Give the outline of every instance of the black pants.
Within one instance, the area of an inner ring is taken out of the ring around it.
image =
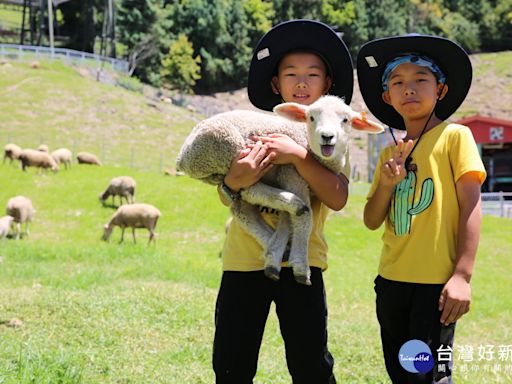
[[[263,271],[249,272],[224,272],[217,300],[215,318],[216,329],[213,354],[213,364],[217,384],[252,384],[257,368],[258,355],[271,302],[275,302],[281,332],[285,345],[287,366],[295,384],[335,384],[333,373],[333,359],[327,348],[327,311],[322,272],[319,268],[311,268],[311,276],[312,286],[301,285],[295,281],[290,268],[282,268],[279,281],[275,282],[264,276]]]
[[[438,309],[438,301],[444,284],[418,284],[393,281],[378,276],[375,280],[376,304],[377,315],[381,330],[381,338],[386,368],[393,384],[428,383],[451,383],[451,372],[453,357],[453,353],[443,352],[449,348],[453,351],[453,340],[455,328],[455,324],[445,326],[440,323],[440,317],[441,313]],[[400,363],[398,355],[403,344],[412,339],[421,340],[429,346],[434,358],[434,367],[429,373],[410,373],[404,369]],[[443,360],[451,355],[451,362]],[[437,357],[441,357],[440,362]]]

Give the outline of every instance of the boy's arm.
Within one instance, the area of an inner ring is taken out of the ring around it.
[[[395,186],[384,185],[379,183],[379,184],[373,195],[369,198],[364,208],[364,215],[363,217],[365,226],[371,230],[378,229],[384,221],[388,212],[391,199],[392,198]]]
[[[293,163],[299,173],[306,181],[315,195],[328,207],[336,211],[341,210],[346,204],[348,196],[348,188],[349,180],[345,175],[341,174],[337,175],[323,166],[305,149],[301,147],[306,151],[299,155]]]
[[[476,172],[468,172],[460,177],[456,184],[456,190],[458,202],[460,208],[459,225],[459,229],[457,239],[456,261],[453,274],[444,287],[439,300],[439,310],[442,311],[440,322],[447,325],[456,321],[463,315],[469,311],[471,296],[471,291],[470,282],[479,241],[481,220],[480,191],[480,175]]]

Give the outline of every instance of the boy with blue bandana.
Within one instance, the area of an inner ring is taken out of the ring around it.
[[[469,127],[444,121],[461,105],[471,85],[472,69],[468,56],[460,46],[444,38],[420,35],[407,35],[371,41],[363,46],[358,55],[357,68],[361,92],[370,111],[380,120],[392,127],[406,131],[406,137],[381,152],[364,212],[364,222],[369,229],[374,230],[385,224],[379,274],[375,280],[376,306],[386,367],[392,383],[451,383],[453,340],[456,320],[469,311],[471,295],[470,281],[479,239],[481,218],[480,201],[480,186],[487,176]],[[406,356],[411,344],[429,356],[413,364],[408,361],[418,356]]]

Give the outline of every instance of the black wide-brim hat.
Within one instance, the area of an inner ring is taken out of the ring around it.
[[[402,118],[394,108],[383,101],[382,96],[383,91],[381,78],[388,62],[398,56],[410,53],[417,53],[431,58],[440,68],[446,77],[446,83],[448,87],[448,91],[443,99],[438,101],[435,108],[436,116],[442,120],[449,118],[463,102],[469,90],[472,79],[472,68],[470,60],[463,48],[453,41],[441,37],[415,34],[390,37],[370,41],[362,46],[357,56],[357,70],[359,86],[364,100],[368,108],[376,118],[393,128],[405,130],[404,122]]]
[[[248,78],[248,92],[249,98],[253,105],[261,109],[271,111],[273,107],[282,102],[281,96],[274,93],[271,87],[271,78],[276,75],[277,65],[285,54],[295,51],[303,51],[317,53],[327,65],[329,74],[332,80],[332,85],[328,93],[343,98],[348,105],[351,101],[353,90],[353,68],[350,54],[344,42],[332,28],[323,23],[312,20],[301,19],[287,21],[277,25],[267,32],[260,40],[255,50],[251,61]]]

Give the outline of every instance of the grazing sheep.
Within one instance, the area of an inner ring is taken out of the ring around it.
[[[383,130],[381,126],[365,119],[364,115],[355,112],[340,99],[333,96],[324,96],[309,106],[292,103],[286,103],[276,106],[274,110],[279,116],[253,111],[232,111],[219,114],[200,122],[193,130],[181,148],[177,161],[177,168],[192,177],[207,183],[217,185],[221,183],[230,167],[232,159],[243,149],[253,135],[266,136],[274,133],[285,134],[307,149],[325,166],[337,174],[347,166],[349,133],[352,127],[371,133],[377,133]],[[309,186],[292,165],[281,165],[272,169],[261,181],[241,192],[242,200],[235,201],[231,207],[233,215],[256,239],[263,248],[265,262],[265,274],[272,279],[278,279],[283,254],[291,231],[291,245],[289,263],[293,269],[296,280],[301,283],[310,284],[310,272],[307,257],[307,248],[312,225]],[[264,222],[255,204],[261,205],[281,211],[279,223],[275,231]]]
[[[96,156],[96,155],[86,152],[81,152],[77,154],[77,160],[79,164],[88,164],[102,166],[102,164]]]
[[[56,150],[54,150],[51,154],[51,155],[57,164],[64,164],[66,170],[67,168],[72,166],[71,165],[72,157],[72,153],[69,149],[65,148],[60,148]]]
[[[14,220],[14,217],[7,215],[8,216],[1,217],[0,220],[0,240],[5,238],[8,234]]]
[[[135,235],[135,228],[147,228],[150,234],[148,244],[149,245],[152,240],[155,242],[155,233],[154,231],[158,220],[161,215],[160,211],[154,206],[147,204],[132,204],[130,205],[123,205],[118,208],[108,223],[104,225],[104,234],[101,240],[108,241],[114,226],[119,226],[122,230],[120,243],[124,241],[124,232],[126,227],[131,227],[134,243],[136,242]]]
[[[11,165],[14,160],[18,160],[22,150],[18,145],[12,143],[8,143],[4,148],[4,152],[3,163],[5,163],[6,159],[8,158],[10,159],[10,163]]]
[[[35,150],[31,149],[23,149],[19,157],[22,165],[22,169],[24,172],[28,166],[36,167],[40,169],[46,169],[50,168],[52,171],[56,172],[59,170],[59,166],[55,161],[48,153]]]
[[[115,202],[114,197],[119,195],[120,204],[121,206],[123,197],[125,198],[128,204],[133,204],[136,184],[135,180],[131,177],[127,176],[120,176],[112,179],[109,184],[107,188],[104,192],[100,194],[99,199],[104,205],[109,196],[112,196],[112,206]]]
[[[6,211],[7,215],[12,216],[16,225],[15,238],[19,239],[21,235],[21,224],[25,223],[25,231],[26,235],[29,235],[29,224],[32,220],[36,211],[35,210],[30,199],[26,197],[22,196],[17,196],[12,198],[8,200]]]
[[[40,144],[37,149],[38,151],[42,152],[49,153],[49,147],[45,144]]]

